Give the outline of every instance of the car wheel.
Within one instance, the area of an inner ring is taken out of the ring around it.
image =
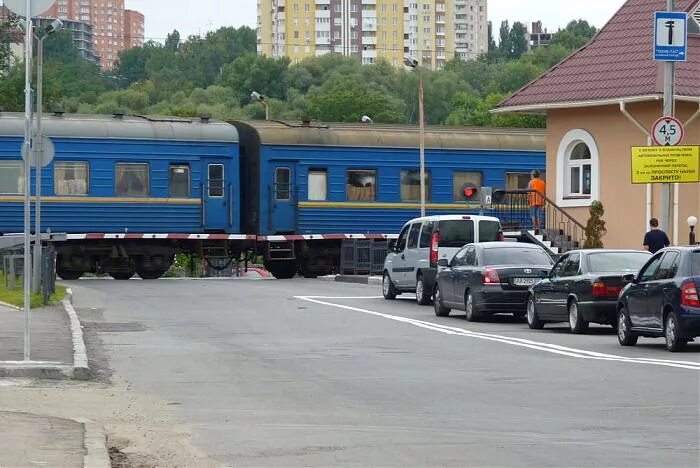
[[[669,352],[677,352],[684,349],[687,341],[683,339],[680,333],[677,315],[675,312],[670,312],[667,316],[665,322],[664,333],[666,341],[666,347]]]
[[[569,320],[570,332],[576,334],[580,334],[584,332],[588,329],[589,323],[584,320],[578,308],[577,300],[571,300],[568,306]]]
[[[465,304],[466,320],[470,322],[479,321],[480,315],[474,303],[473,296],[470,292],[467,292],[465,296]]]
[[[382,289],[383,297],[387,300],[393,300],[397,297],[397,292],[392,282],[388,272],[385,272],[383,276],[382,283]]]
[[[638,337],[631,329],[631,322],[628,314],[625,307],[622,307],[618,313],[617,324],[617,334],[620,345],[625,346],[633,346],[637,344]]]
[[[416,286],[416,302],[420,305],[428,305],[431,301],[431,297],[428,290],[426,289],[423,277],[423,275],[419,275],[417,279]]]
[[[438,284],[436,283],[434,290],[433,297],[433,303],[434,307],[435,315],[439,317],[444,317],[449,316],[451,309],[442,305],[442,297],[440,289]]]
[[[539,319],[536,309],[534,298],[534,296],[529,296],[527,302],[527,306],[526,312],[528,325],[530,329],[542,329],[544,326],[544,322]]]

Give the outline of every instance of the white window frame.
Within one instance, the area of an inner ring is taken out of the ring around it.
[[[600,200],[600,186],[599,153],[597,145],[594,138],[588,131],[581,129],[573,129],[565,134],[560,143],[557,154],[556,203],[561,207],[587,207],[591,205],[593,201]],[[572,164],[571,163],[570,157],[574,149],[579,143],[583,143],[587,145],[590,151],[591,155],[590,163],[591,167],[591,194],[585,196],[575,195],[572,197],[568,192],[568,186],[570,182],[570,169],[575,166],[582,167],[583,165],[579,160]]]

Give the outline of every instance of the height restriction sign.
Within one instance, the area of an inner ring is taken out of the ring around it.
[[[684,129],[682,123],[674,117],[662,117],[655,122],[652,128],[652,133],[654,141],[658,146],[676,146],[683,140],[684,134]]]

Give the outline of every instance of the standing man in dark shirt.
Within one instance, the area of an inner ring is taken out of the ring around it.
[[[652,254],[670,245],[670,242],[667,234],[658,227],[659,224],[657,218],[652,218],[649,223],[651,229],[645,235],[643,244],[646,250],[652,253]]]

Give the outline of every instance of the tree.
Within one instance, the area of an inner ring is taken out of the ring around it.
[[[19,35],[18,27],[20,18],[16,15],[12,13],[0,22],[0,76],[8,72],[9,72],[12,58],[11,47],[10,49],[11,43],[17,39]]]
[[[513,59],[518,59],[526,53],[528,49],[528,45],[526,37],[527,31],[525,25],[519,22],[515,22],[510,30],[508,43],[510,48],[508,51],[508,58]]]
[[[559,45],[572,50],[576,50],[582,47],[589,42],[592,37],[597,33],[597,29],[584,20],[576,20],[569,23],[565,29],[560,31],[553,35],[550,45]]]
[[[604,215],[604,209],[602,203],[599,201],[595,201],[591,204],[589,212],[590,214],[585,230],[586,239],[583,247],[587,249],[596,248],[603,248],[602,237],[607,233],[606,222],[602,219]]]
[[[490,21],[488,21],[488,52],[493,52],[497,50],[498,49],[493,34],[493,23]]]
[[[173,53],[178,52],[180,45],[180,33],[175,29],[173,32],[167,35],[164,45],[165,49]]]
[[[508,57],[512,49],[511,39],[510,34],[510,26],[508,21],[504,20],[501,24],[499,32],[499,51],[503,57]]]

